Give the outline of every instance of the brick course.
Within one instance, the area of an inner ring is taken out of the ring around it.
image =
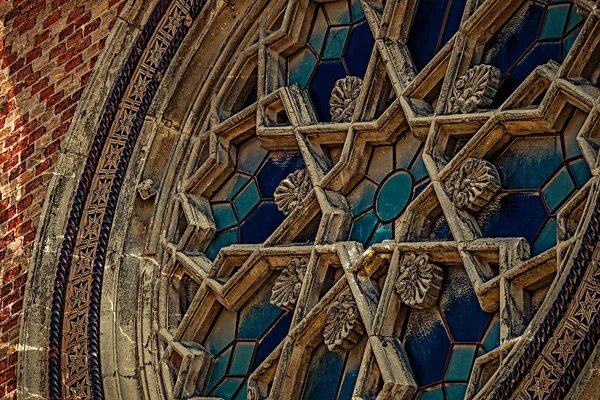
[[[123,0],[0,0],[0,17],[2,21],[0,39],[0,398],[16,398],[16,369],[20,318],[30,258],[43,204],[63,137],[69,127],[78,101],[93,69],[99,52],[104,46],[105,40],[124,4]]]

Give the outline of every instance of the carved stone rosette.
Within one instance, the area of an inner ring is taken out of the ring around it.
[[[283,180],[279,184],[274,193],[275,204],[282,213],[287,216],[296,208],[300,205],[303,200],[308,194],[312,188],[312,183],[306,169],[302,169],[294,172],[289,175]]]
[[[329,350],[342,353],[352,348],[360,339],[364,332],[364,327],[360,318],[358,308],[353,296],[349,288],[340,293],[327,310],[325,327],[323,334],[325,344],[328,346]]]
[[[397,292],[402,302],[414,308],[423,309],[433,306],[437,303],[441,291],[443,276],[443,272],[441,268],[429,262],[429,255],[425,254],[418,255],[413,253],[405,256],[399,271],[399,275],[394,285]]]
[[[453,87],[451,96],[449,100],[448,108],[450,113],[473,113],[479,109],[487,107],[491,105],[499,87],[501,75],[500,70],[493,66],[483,64],[471,68],[462,76],[457,79]]]
[[[296,257],[291,259],[287,265],[282,271],[275,283],[272,289],[272,293],[270,299],[270,303],[285,310],[293,310],[296,304],[304,280],[308,259],[307,257]]]
[[[360,78],[353,76],[350,76],[337,80],[333,89],[329,103],[330,107],[330,112],[333,122],[350,122],[356,105],[356,102],[360,93],[362,82]]]
[[[483,159],[469,158],[463,162],[460,168],[451,175],[445,185],[446,190],[452,200],[455,207],[460,210],[467,210],[476,213],[489,203],[489,202],[501,188],[499,173],[493,164]]]

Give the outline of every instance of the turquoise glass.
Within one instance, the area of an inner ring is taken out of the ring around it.
[[[330,351],[325,344],[322,342],[314,351],[309,363],[307,377],[302,398],[303,400],[326,399],[335,399],[337,394],[337,389],[339,385],[343,371],[344,365],[344,357],[340,354]]]
[[[576,182],[579,187],[584,186],[589,180],[592,176],[591,172],[589,168],[585,159],[581,158],[581,159],[573,161],[569,164],[570,169],[574,177]]]
[[[484,345],[485,350],[490,351],[500,346],[500,322],[499,317],[497,314],[492,321],[482,341],[483,347]]]
[[[587,114],[577,109],[573,114],[571,119],[564,130],[564,138],[566,158],[576,157],[582,154],[579,146],[577,142],[577,136],[581,129],[587,118]]]
[[[269,284],[265,284],[263,288],[244,305],[239,311],[239,317],[238,338],[259,339],[268,329],[275,320],[285,312],[281,309],[271,304],[270,301],[271,289],[275,282],[276,277],[272,277]]]
[[[420,392],[416,399],[419,400],[444,400],[444,395],[442,389],[439,385],[434,386],[436,387],[426,389]]]
[[[231,354],[231,347],[226,352],[221,355],[214,360],[209,380],[207,386],[207,393],[211,392],[213,389],[226,374],[227,368]]]
[[[321,8],[319,8],[313,27],[310,37],[309,42],[310,45],[316,54],[320,54],[322,49],[325,38],[327,32],[328,24],[324,14]],[[310,69],[314,68],[314,64]]]
[[[563,42],[563,54],[567,54],[571,49],[581,30],[581,27],[580,27],[566,37]]]
[[[450,358],[446,372],[445,379],[449,381],[468,381],[475,356],[476,350],[477,349],[475,345],[454,345],[451,353]]]
[[[231,398],[239,388],[243,380],[239,378],[228,378],[223,381],[219,386],[212,394],[213,397]]]
[[[558,207],[569,195],[575,188],[575,186],[565,166],[543,187],[542,192],[550,211],[554,213]]]
[[[247,396],[247,381],[241,388],[238,392],[239,393],[235,396],[234,400],[246,400]]]
[[[214,324],[208,336],[202,345],[212,354],[217,355],[235,339],[235,330],[237,317],[236,313],[230,311],[223,308],[217,320]]]
[[[424,178],[428,175],[425,165],[423,161],[422,156],[419,156],[419,157],[412,168],[411,171],[414,181],[418,182]]]
[[[289,76],[288,81],[290,85],[297,84],[303,87],[307,86],[317,62],[316,58],[309,48],[305,48],[293,56],[289,60]]]
[[[249,174],[253,174],[264,160],[268,152],[261,147],[258,138],[254,138],[239,147],[237,154],[238,168],[241,171]]]
[[[241,192],[233,201],[237,214],[238,218],[241,220],[258,204],[261,198],[256,183],[253,181],[241,191]]]
[[[370,246],[374,244],[383,242],[385,240],[389,240],[393,239],[393,232],[392,225],[390,224],[385,224],[387,225],[382,225],[377,228],[371,239],[368,244],[368,246]]]
[[[539,237],[535,241],[532,248],[532,253],[535,255],[539,254],[553,247],[557,244],[556,225],[556,219],[552,219],[547,222],[545,226],[540,233]]]
[[[229,371],[230,374],[235,375],[245,375],[248,373],[254,351],[255,346],[255,342],[237,342],[233,351],[233,354],[231,358],[231,365]]]
[[[345,0],[343,1],[339,1],[324,3],[324,8],[331,25],[343,25],[351,23],[349,9],[348,4]]]
[[[360,3],[360,0],[351,0],[351,8],[352,18],[354,22],[364,19],[364,12]]]
[[[388,177],[381,185],[376,201],[376,208],[377,214],[382,221],[390,221],[398,217],[405,208],[412,197],[412,186],[413,182],[410,173],[402,170],[395,173]]]
[[[240,173],[235,173],[232,178],[230,178],[211,200],[216,201],[227,201],[231,200],[248,181],[250,178],[247,176]]]
[[[377,223],[377,218],[372,210],[359,217],[354,221],[350,235],[350,240],[357,241],[362,243],[366,243],[374,229]]]
[[[339,58],[342,56],[346,41],[348,35],[349,27],[345,26],[346,27],[334,27],[329,30],[325,44],[325,46],[322,57],[325,59],[330,59]]]
[[[206,255],[210,260],[214,260],[217,256],[221,248],[229,246],[238,243],[238,232],[236,228],[228,230],[216,234],[211,244],[206,251]]]
[[[568,15],[570,4],[563,4],[565,5],[552,6],[547,9],[540,38],[545,39],[553,38],[557,38],[561,37],[563,30]]]
[[[217,230],[223,230],[236,225],[237,221],[230,203],[217,203],[211,205],[212,210]]]
[[[377,186],[369,180],[363,180],[351,193],[348,197],[348,202],[354,216],[358,215],[373,205],[375,194],[377,190]]]
[[[567,32],[570,31],[583,20],[577,13],[577,8],[578,7],[574,6],[569,17],[569,21],[566,30]]]
[[[465,397],[467,389],[467,384],[462,384],[453,383],[447,384],[445,386],[446,400],[463,400]]]

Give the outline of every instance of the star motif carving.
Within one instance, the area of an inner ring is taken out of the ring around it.
[[[88,300],[87,295],[88,291],[86,285],[75,285],[73,288],[73,295],[69,299],[72,309],[77,309],[81,307],[86,305]]]
[[[149,55],[146,61],[146,63],[150,65],[155,68],[157,67],[163,55],[166,48],[164,44],[157,40],[154,45],[154,46],[150,51]]]
[[[130,97],[138,101],[142,100],[147,90],[148,84],[150,82],[150,78],[143,75],[140,75],[138,80],[135,83],[132,90]]]
[[[77,382],[76,382],[75,386],[71,386],[69,389],[71,392],[74,399],[81,399],[90,398],[89,394],[87,390],[88,386],[84,379]]]
[[[555,380],[550,376],[546,374],[546,370],[542,369],[539,374],[540,375],[533,377],[534,381],[531,389],[533,392],[533,397],[540,399],[546,399],[546,397],[550,392],[550,388]]]
[[[120,118],[119,123],[120,124],[119,129],[122,131],[129,131],[131,128],[135,119],[136,115],[135,113],[128,110],[124,111],[124,115]]]
[[[66,333],[69,338],[68,342],[73,343],[78,341],[86,337],[87,316],[84,312],[80,314],[73,315],[69,322],[69,329]]]
[[[94,198],[92,199],[92,203],[96,204],[101,203],[106,203],[110,195],[112,181],[108,180],[100,180],[98,183],[98,187],[94,190],[93,194]]]
[[[100,212],[96,214],[90,215],[88,213],[88,218],[87,222],[84,226],[84,232],[83,237],[84,239],[92,237],[98,234],[99,230],[100,230],[103,216]]]
[[[178,9],[177,11],[178,11],[176,15],[169,15],[168,20],[163,29],[172,37],[174,36],[178,28],[181,24],[181,22],[184,18],[185,15],[180,12],[182,11]]]
[[[68,355],[70,362],[69,367],[71,370],[71,375],[75,375],[80,373],[82,369],[86,368],[87,360],[87,355],[83,346],[78,346],[80,347],[75,348],[73,352]]]
[[[106,157],[106,161],[105,168],[116,169],[117,169],[121,156],[119,147],[115,145],[113,145],[108,152],[105,157]]]
[[[558,359],[563,362],[566,363],[574,352],[574,347],[579,341],[575,339],[574,334],[570,331],[566,331],[562,339],[557,339],[558,346],[553,352],[553,354],[556,354]]]
[[[598,312],[598,305],[600,302],[600,300],[596,299],[594,293],[588,290],[585,294],[585,298],[578,304],[580,305],[578,310],[575,314],[576,317],[579,316],[581,317],[581,322],[589,324]]]

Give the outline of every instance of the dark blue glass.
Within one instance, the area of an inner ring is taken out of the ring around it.
[[[531,250],[532,256],[538,255],[547,250],[553,247],[557,244],[557,228],[555,219],[550,219],[534,243]]]
[[[545,222],[547,214],[542,201],[536,194],[530,193],[508,193],[501,197],[499,203],[490,213],[481,225],[482,232],[485,237],[523,237],[531,243]]]
[[[329,102],[332,90],[337,80],[343,78],[347,75],[341,60],[336,61],[326,61],[320,62],[309,85],[309,92],[314,106],[320,121],[331,121]]]
[[[573,175],[578,186],[581,187],[585,185],[589,180],[592,176],[591,172],[584,158],[570,162],[570,169]]]
[[[452,3],[449,15],[448,16],[444,33],[441,45],[445,45],[458,30],[460,26],[460,24],[464,11],[466,4],[466,0],[454,0]]]
[[[451,344],[438,312],[436,308],[433,309],[423,310],[412,309],[408,325],[408,331],[403,343],[418,385],[423,386],[434,383],[442,379],[447,356],[450,349]]]
[[[321,399],[335,399],[337,394],[337,390],[341,379],[341,375],[344,367],[344,357],[340,354],[328,350],[327,346],[322,342],[314,351],[309,364],[307,378],[302,398],[306,400]]]
[[[347,46],[344,58],[349,71],[350,75],[357,76],[363,78],[365,74],[374,44],[374,38],[366,20],[352,27]]]
[[[264,337],[258,346],[253,364],[251,370],[254,371],[283,340],[286,336],[290,328],[293,313],[289,312],[284,315]]]
[[[453,236],[450,229],[446,219],[444,218],[440,218],[434,223],[431,232],[435,240],[441,240],[450,241],[454,240]]]
[[[288,175],[297,170],[305,167],[305,165],[301,155],[299,152],[272,152],[267,160],[257,175],[260,191],[263,198],[273,198],[275,189]]]
[[[442,297],[440,300],[440,307],[448,324],[454,340],[460,342],[478,342],[482,337],[485,329],[488,323],[491,318],[491,314],[482,310],[469,278],[464,269],[459,267],[453,267],[449,269],[447,281],[444,287]]]
[[[411,30],[407,45],[414,63],[418,71],[422,70],[435,54],[438,48],[438,44],[443,26],[448,5],[448,0],[419,0],[412,22]]]
[[[251,244],[262,243],[281,225],[285,218],[284,214],[279,211],[275,203],[268,201],[270,202],[264,202],[253,212],[249,216],[240,226],[240,235],[241,243]]]

